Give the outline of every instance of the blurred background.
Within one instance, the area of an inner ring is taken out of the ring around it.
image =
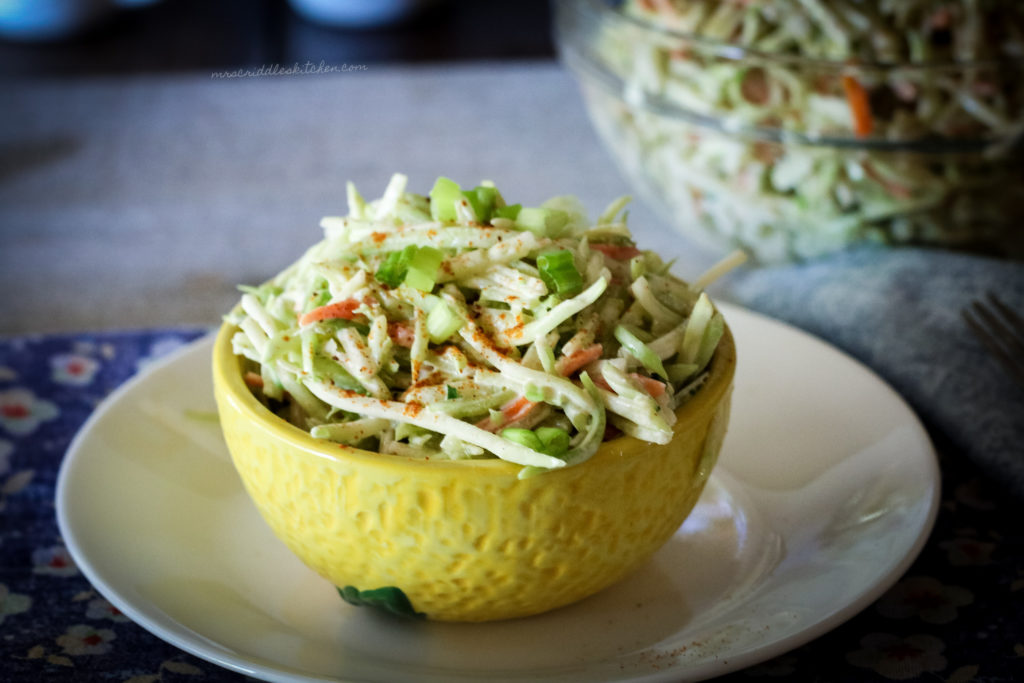
[[[938,246],[1021,258],[1024,246],[1024,5],[1014,0],[973,3],[927,2],[908,12],[883,3],[903,23],[878,40],[881,18],[861,11],[871,3],[841,3],[852,14],[841,35],[800,3],[761,2],[756,13],[736,3],[555,0],[0,0],[0,291],[18,293],[0,302],[0,334],[213,324],[237,299],[236,284],[255,284],[277,272],[320,238],[319,218],[346,213],[345,182],[352,180],[367,199],[378,197],[395,171],[408,175],[410,191],[425,193],[440,174],[469,187],[491,179],[513,203],[537,204],[554,195],[577,195],[593,217],[620,195],[635,194],[629,222],[638,243],[678,262],[676,272],[691,279],[732,249],[741,248],[760,264],[809,261],[864,243]],[[702,18],[696,34],[672,32],[684,9]],[[847,268],[851,287],[861,288],[861,267]]]
[[[382,0],[338,3],[332,15],[329,2],[272,0],[122,0],[128,7],[119,8],[115,2],[32,0],[5,0],[0,6],[12,15],[0,21],[0,75],[24,77],[81,76],[205,70],[225,70],[297,62],[349,64],[498,59],[550,59],[554,57],[547,0],[495,0],[487,3],[470,0],[439,0],[423,3]],[[76,6],[81,13],[61,24],[61,5]],[[55,7],[48,16],[31,17],[45,12],[47,5]],[[88,13],[81,9],[89,6],[106,6]],[[13,12],[23,4],[20,20]]]
[[[595,135],[572,75],[555,59],[549,3],[539,0],[165,0],[3,0],[0,11],[0,291],[18,293],[0,298],[0,335],[216,324],[237,299],[237,284],[255,284],[277,272],[321,237],[320,217],[346,213],[344,183],[352,179],[367,198],[378,197],[394,171],[409,175],[411,191],[426,192],[440,174],[469,186],[490,178],[513,200],[536,204],[555,194],[579,195],[593,215],[630,188]],[[665,227],[639,206],[634,221],[662,237]]]

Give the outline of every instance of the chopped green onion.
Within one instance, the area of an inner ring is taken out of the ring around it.
[[[554,427],[540,427],[534,431],[542,445],[542,452],[556,457],[564,454],[568,451],[570,443],[570,437],[568,433],[565,429]]]
[[[501,437],[541,453],[558,457],[567,453],[570,445],[570,436],[566,430],[554,427],[543,427],[536,430],[521,428],[506,428],[501,433]]]
[[[435,247],[424,246],[416,249],[408,265],[408,271],[404,279],[404,283],[421,291],[430,292],[436,283],[438,269],[443,259],[443,253]]]
[[[528,400],[535,402],[544,402],[545,396],[543,389],[533,384],[527,384],[525,388],[524,395]]]
[[[450,385],[446,385],[446,399],[450,400],[452,399],[456,399],[460,396],[456,388]]]
[[[332,298],[331,292],[327,289],[323,289],[311,303],[310,309],[321,307],[329,303]]]
[[[444,300],[438,300],[427,315],[426,326],[429,338],[432,343],[438,344],[446,340],[462,327],[464,321]]]
[[[477,217],[478,222],[483,223],[489,222],[494,210],[498,195],[497,191],[493,186],[489,186],[480,185],[471,190],[465,191],[462,194],[471,204]]]
[[[569,222],[569,213],[558,209],[528,207],[520,210],[515,220],[517,228],[533,232],[541,236],[552,237],[559,237]]]
[[[535,432],[529,429],[521,428],[507,428],[501,431],[501,437],[536,451],[541,452],[543,448],[543,444],[541,440]]]
[[[657,374],[668,381],[669,377],[660,358],[643,342],[635,335],[622,325],[617,325],[614,331],[614,336],[627,351],[632,355],[652,374]]]
[[[493,212],[493,217],[499,218],[503,218],[515,221],[518,217],[522,209],[522,205],[517,203],[518,204],[496,207]]]
[[[537,265],[540,277],[551,292],[563,297],[573,296],[581,291],[584,283],[581,275],[575,264],[573,253],[569,249],[542,253],[537,259]]]
[[[401,250],[388,253],[378,268],[375,274],[375,279],[392,288],[398,287],[405,279],[408,272],[410,262],[418,249],[415,245],[410,245]]]
[[[442,221],[456,221],[455,203],[463,199],[463,195],[459,185],[446,177],[439,177],[436,181],[434,186],[429,193],[431,217],[435,220]]]

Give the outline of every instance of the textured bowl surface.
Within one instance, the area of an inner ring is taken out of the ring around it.
[[[695,504],[717,458],[727,426],[736,357],[732,337],[727,332],[714,359],[708,384],[679,410],[674,439],[664,447],[624,437],[605,443],[588,462],[523,480],[516,477],[520,467],[497,460],[428,461],[378,454],[316,439],[266,410],[244,385],[230,342],[234,326],[224,325],[215,344],[213,363],[215,393],[226,442],[248,493],[275,534],[311,568],[337,586],[364,592],[400,588],[416,612],[437,620],[482,621],[531,615],[572,603],[611,585],[642,563],[673,535]]]

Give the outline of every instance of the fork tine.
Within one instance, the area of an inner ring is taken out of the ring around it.
[[[1024,344],[1021,340],[1024,335],[1024,331],[1016,331],[1014,318],[1015,314],[1003,303],[990,293],[989,298],[995,305],[998,311],[1005,316],[1006,312],[1010,313],[1009,321],[1002,320],[994,313],[979,302],[975,302],[975,311],[983,320],[987,326],[990,337],[1016,360],[1024,358]]]
[[[962,309],[962,316],[970,329],[995,357],[1014,377],[1019,383],[1024,384],[1024,344],[1021,340],[1020,335],[1016,335],[1011,327],[1019,330],[1024,328],[1019,317],[990,292],[988,297],[996,309],[1008,319],[1009,323],[1004,323],[981,302],[976,300],[968,309]]]
[[[1004,319],[1014,330],[1018,340],[1024,339],[1024,318],[1010,308],[992,292],[988,292],[987,296],[992,306],[1002,315]]]

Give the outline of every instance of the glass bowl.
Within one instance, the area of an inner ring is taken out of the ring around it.
[[[560,55],[579,82],[592,122],[618,164],[639,192],[683,235],[721,252],[740,247],[762,262],[811,258],[863,242],[914,243],[985,251],[1011,257],[1024,257],[1024,5],[1010,3],[999,17],[920,17],[921,30],[900,32],[873,15],[865,28],[825,3],[812,3],[846,26],[814,25],[793,2],[717,3],[718,10],[696,19],[677,8],[708,6],[709,2],[555,0],[555,29]],[[931,25],[974,20],[972,43],[948,26]],[[873,3],[843,3],[846,12],[859,12]],[[797,42],[787,33],[802,27],[810,38]]]

